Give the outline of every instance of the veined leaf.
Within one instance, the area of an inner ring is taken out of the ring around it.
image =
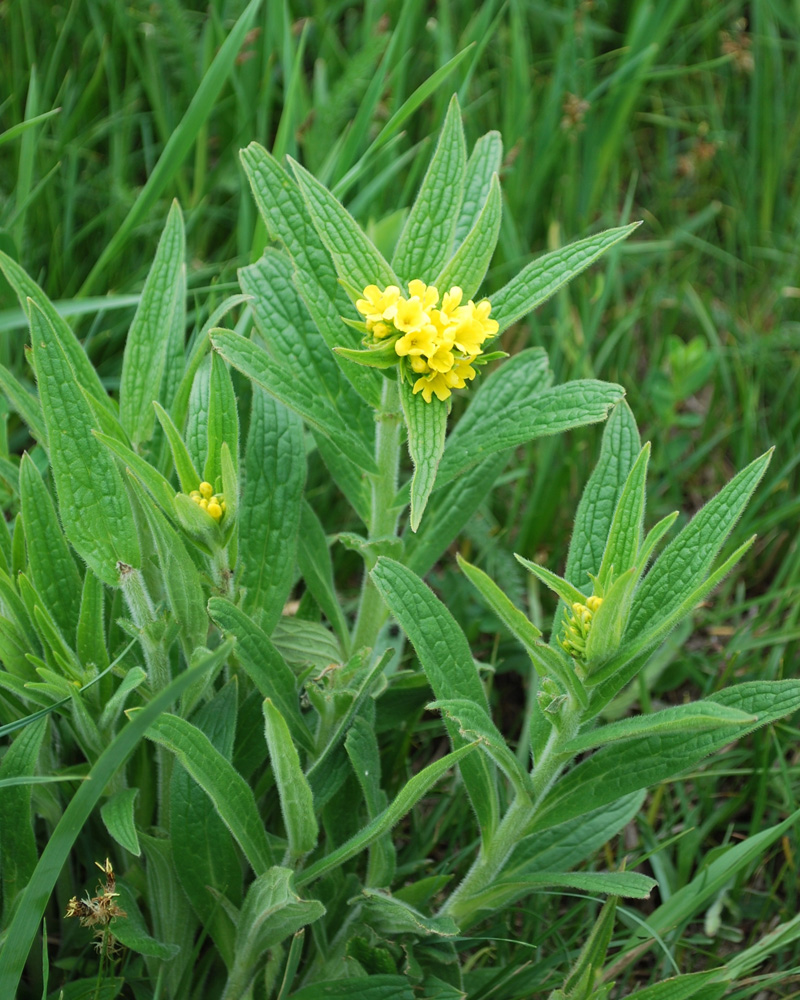
[[[370,574],[385,602],[412,642],[437,700],[464,699],[485,707],[486,697],[466,638],[450,612],[418,577],[401,564],[382,556]],[[490,837],[499,819],[499,806],[494,768],[482,753],[462,764],[462,774],[484,837]],[[447,728],[454,748],[462,747],[464,740],[453,723],[448,723]]]
[[[139,792],[139,788],[124,788],[110,797],[101,807],[101,816],[106,829],[111,837],[126,850],[138,857],[141,852],[134,819],[134,803]]]
[[[331,255],[339,277],[361,289],[373,283],[383,287],[400,284],[393,270],[347,211],[336,198],[305,169],[289,157],[289,162],[293,170],[312,221],[320,239]]]
[[[94,421],[90,408],[83,396],[79,379],[45,313],[29,299],[34,363],[36,369],[41,403],[47,427],[52,470],[59,501],[59,512],[66,535],[78,553],[102,580],[112,586],[118,586],[117,562],[137,566],[140,558],[137,534],[125,487],[112,458],[92,433]]]
[[[462,200],[466,173],[466,149],[459,104],[455,94],[450,102],[438,143],[416,199],[399,238],[391,265],[403,282],[417,278],[431,284],[430,279],[441,271],[452,252],[455,229]]]
[[[298,859],[313,850],[317,842],[318,831],[311,788],[302,770],[298,754],[293,744],[289,729],[281,714],[270,699],[266,698],[263,704],[266,738],[273,772],[278,790],[283,818],[289,844],[289,851],[293,859]]]
[[[459,246],[473,227],[489,194],[493,176],[499,173],[501,167],[503,150],[502,137],[498,131],[490,131],[477,140],[467,162],[464,195],[456,226],[455,237],[455,247]]]
[[[322,524],[311,506],[303,499],[300,508],[300,524],[297,553],[298,565],[309,589],[336,633],[346,657],[349,644],[349,632],[347,623],[335,590],[333,567],[327,540]]]
[[[175,313],[184,305],[179,300],[185,289],[185,238],[182,214],[175,200],[172,205],[132,323],[126,339],[120,385],[120,419],[135,448],[151,439],[154,421],[153,401],[159,399],[167,363],[167,352],[170,339],[166,333],[172,328]]]
[[[197,489],[201,479],[200,475],[195,467],[187,448],[176,426],[167,412],[157,401],[153,401],[156,415],[169,443],[182,491],[188,494]]]
[[[447,404],[436,399],[427,403],[420,397],[414,396],[412,388],[401,379],[400,397],[408,434],[408,445],[414,468],[411,490],[411,506],[410,523],[412,531],[416,532],[434,485],[438,466],[444,451],[448,412]]]
[[[558,433],[571,428],[605,420],[611,407],[623,397],[624,391],[620,386],[593,380],[579,380],[543,390],[532,398],[518,398],[515,404],[504,410],[491,404],[506,365],[502,366],[495,375],[496,380],[481,387],[481,406],[473,413],[477,397],[449,436],[439,470],[437,485],[443,485],[492,454],[510,449],[533,439]],[[478,414],[490,410],[491,419],[478,421]]]
[[[618,576],[633,567],[640,547],[646,497],[646,479],[650,450],[650,444],[646,443],[629,474],[621,492],[612,521],[598,577],[602,586],[614,576]]]
[[[499,236],[502,212],[502,203],[499,182],[494,174],[484,205],[472,228],[454,254],[441,270],[433,283],[442,294],[454,285],[461,286],[465,300],[472,299],[480,288],[489,266],[496,247]]]
[[[37,442],[47,449],[47,438],[43,415],[38,397],[26,389],[13,373],[4,366],[0,364],[0,389],[5,395],[12,409],[16,411],[26,425]]]
[[[538,258],[529,264],[502,288],[491,296],[492,306],[492,318],[499,322],[501,332],[541,304],[616,244],[628,237],[638,226],[639,222],[609,230],[576,242]]]
[[[631,872],[612,872],[604,873],[582,872],[565,873],[557,872],[534,872],[514,881],[500,879],[490,888],[464,901],[471,911],[475,909],[499,910],[508,906],[538,889],[554,887],[576,889],[593,894],[597,893],[630,898],[648,898],[652,889],[657,885],[656,881],[648,876]]]
[[[238,439],[239,433],[238,410],[230,375],[224,362],[217,352],[213,352],[211,358],[211,368],[209,390],[208,428],[207,439],[207,454],[204,470],[204,478],[215,487],[222,474],[221,455],[223,444],[228,446],[234,469],[238,469]]]

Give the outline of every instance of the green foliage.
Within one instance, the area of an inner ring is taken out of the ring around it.
[[[729,7],[693,23],[686,3],[534,12],[517,3],[426,10],[410,3],[353,12],[318,4],[311,13],[255,0],[202,14],[171,3],[143,11],[70,4],[35,26],[35,5],[8,9],[10,65],[0,69],[11,127],[0,135],[0,211],[0,488],[8,514],[0,531],[0,790],[0,994],[11,996],[409,997],[602,998],[639,987],[652,1000],[767,990],[799,954],[791,833],[797,822],[786,717],[800,708],[800,685],[785,675],[796,640],[797,552],[785,542],[796,474],[789,305],[796,188],[785,173],[795,144],[778,80],[798,81],[784,54],[796,34],[784,7],[752,11],[751,37]],[[504,339],[482,353],[465,391],[426,403],[391,340],[375,345],[354,303],[366,289],[418,279],[487,303]],[[724,145],[736,131],[714,94],[690,93],[705,65],[726,76],[726,95],[768,155],[736,170]],[[96,955],[72,910],[117,907]],[[756,245],[788,289],[777,306],[758,275]],[[757,405],[763,382],[789,372],[769,411]],[[693,514],[659,555],[679,508]],[[632,215],[648,219],[648,233],[629,245]],[[756,74],[751,96],[731,66]],[[30,350],[6,334],[30,327]],[[119,291],[90,300],[101,282]]]

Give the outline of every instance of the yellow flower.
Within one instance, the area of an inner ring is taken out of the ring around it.
[[[457,319],[457,313],[463,296],[463,292],[461,288],[457,286],[453,286],[443,297],[442,306],[439,312],[442,318],[442,321],[448,324],[455,322]]]
[[[394,320],[395,327],[402,332],[407,333],[415,332],[430,323],[429,315],[424,311],[421,299],[416,295],[407,300],[402,298],[398,299]]]
[[[368,285],[364,290],[364,298],[356,301],[356,309],[365,316],[368,325],[378,323],[382,320],[392,320],[396,312],[397,303],[400,295],[400,290],[397,286],[389,285],[383,292],[377,285]]]
[[[422,304],[422,308],[426,311],[437,305],[439,298],[439,294],[436,286],[428,286],[418,278],[410,281],[408,286],[410,295],[419,298]]]
[[[430,368],[426,359],[421,356],[410,356],[410,363],[412,370],[416,373],[430,373]]]
[[[447,383],[446,376],[437,372],[428,376],[419,378],[415,383],[413,389],[414,394],[421,392],[426,403],[432,402],[432,395],[435,394],[440,401],[446,400],[451,394],[451,390]]]
[[[413,328],[395,343],[395,350],[399,357],[410,356],[428,355],[436,350],[436,329],[429,324],[418,328]]]
[[[427,354],[428,364],[432,370],[442,373],[449,372],[455,363],[455,359],[452,353],[453,340],[448,338],[438,342],[434,351]]]
[[[467,381],[475,378],[477,373],[470,363],[474,360],[474,356],[462,359],[457,359],[453,367],[447,374],[448,384],[453,388],[464,388]]]

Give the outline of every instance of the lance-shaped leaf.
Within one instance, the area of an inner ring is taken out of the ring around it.
[[[335,268],[313,225],[299,188],[273,156],[256,143],[252,143],[240,154],[255,200],[270,236],[284,245],[295,267],[293,281],[321,335],[330,349],[340,346],[356,348],[361,338],[343,323],[341,317],[351,315],[353,306],[337,279]],[[380,403],[380,377],[342,359],[340,368],[358,392],[374,407]]]
[[[195,467],[187,448],[176,426],[167,411],[155,400],[153,405],[160,424],[163,429],[171,450],[175,467],[183,492],[188,494],[197,489],[201,479],[200,475]]]
[[[239,915],[233,963],[221,1000],[237,1000],[249,993],[252,982],[266,959],[267,952],[294,934],[299,928],[314,922],[325,914],[325,907],[317,900],[303,900],[295,891],[293,885],[294,872],[288,868],[272,867],[257,878],[249,888]]]
[[[30,299],[46,319],[53,332],[52,336],[58,341],[76,375],[78,384],[82,386],[105,407],[113,411],[114,405],[82,346],[67,323],[40,288],[12,258],[0,251],[0,268],[17,296],[24,312],[31,318]]]
[[[714,694],[707,700],[755,717],[757,721],[749,724],[738,722],[692,733],[652,733],[604,747],[560,780],[544,800],[533,821],[531,831],[545,829],[580,815],[638,789],[654,785],[677,774],[733,741],[764,725],[789,714],[800,706],[800,681],[757,681],[741,684]]]
[[[502,212],[502,203],[499,182],[495,174],[492,180],[485,203],[472,228],[453,256],[441,270],[433,283],[441,293],[456,285],[462,288],[464,299],[472,299],[479,290],[487,271],[496,247],[499,235]]]
[[[51,498],[33,461],[28,454],[24,454],[20,464],[20,499],[25,529],[28,558],[33,581],[59,628],[71,643],[78,620],[82,582],[73,558],[62,533]]]
[[[173,513],[175,506],[175,491],[171,483],[144,458],[116,439],[105,434],[95,431],[94,436],[96,440],[111,451],[138,479],[165,511]]]
[[[137,857],[141,855],[141,849],[137,834],[134,817],[134,808],[135,800],[139,792],[139,788],[125,788],[111,796],[101,807],[101,817],[108,833],[122,847]]]
[[[113,459],[92,433],[94,422],[91,410],[84,397],[78,378],[47,316],[30,300],[30,311],[34,364],[36,369],[41,403],[47,428],[52,471],[58,497],[60,518],[67,537],[78,553],[104,582],[112,586],[118,586],[117,562],[137,566],[140,558],[136,528],[125,488]]]
[[[463,198],[457,221],[455,235],[455,247],[459,246],[473,227],[488,197],[494,175],[499,173],[501,167],[503,150],[502,137],[498,131],[490,131],[477,140],[467,162],[466,175]]]
[[[625,391],[620,386],[595,380],[579,380],[543,390],[532,397],[518,396],[507,409],[495,404],[495,397],[501,398],[507,395],[500,388],[505,368],[504,364],[480,390],[481,404],[473,413],[473,407],[478,401],[478,395],[449,436],[439,470],[437,485],[443,485],[492,454],[507,450],[534,439],[555,434],[574,427],[605,420],[611,407],[623,397]]]
[[[9,404],[17,413],[26,425],[37,442],[47,449],[47,438],[43,416],[38,397],[26,389],[13,373],[4,366],[0,364],[0,389],[4,394]]]
[[[299,697],[295,675],[266,633],[243,611],[231,602],[222,597],[212,597],[208,603],[208,611],[213,620],[222,631],[236,640],[236,656],[262,696],[271,699],[278,707],[294,738],[305,750],[313,751],[314,744],[300,710]]]
[[[349,643],[349,633],[347,622],[336,594],[332,562],[327,539],[322,524],[311,506],[306,501],[302,501],[300,511],[300,526],[298,540],[297,557],[300,571],[309,589],[336,633],[346,656]]]
[[[369,888],[363,890],[359,897],[365,912],[368,925],[372,927],[380,934],[391,936],[403,934],[411,934],[425,938],[454,938],[459,932],[458,926],[452,918],[447,916],[428,917],[404,901],[385,892]]]
[[[223,444],[228,446],[234,469],[238,469],[238,439],[239,433],[238,410],[230,375],[224,362],[216,351],[211,356],[211,371],[210,375],[206,462],[204,466],[204,478],[214,486],[222,474],[222,464],[221,455]]]
[[[273,773],[278,790],[282,814],[292,858],[296,860],[313,850],[317,842],[318,831],[311,788],[302,770],[298,754],[294,746],[288,726],[272,701],[268,697],[263,704],[266,737]]]
[[[380,751],[374,726],[369,723],[363,715],[356,715],[345,739],[345,749],[362,792],[369,820],[375,819],[388,805],[387,795],[381,786],[381,768]],[[396,853],[389,834],[370,845],[367,873],[364,884],[370,887],[391,885],[396,871]]]
[[[402,379],[400,387],[400,395],[403,412],[408,432],[408,448],[414,467],[414,472],[411,485],[411,503],[410,522],[412,531],[416,532],[435,482],[437,470],[445,445],[448,410],[447,403],[432,398],[428,404],[419,396],[415,396],[411,387]]]
[[[635,419],[626,401],[622,399],[613,409],[604,430],[599,458],[586,486],[577,510],[564,577],[583,592],[590,592],[592,587],[589,574],[596,576],[599,572],[616,505],[623,486],[640,450],[639,434]]]
[[[298,876],[297,884],[301,886],[307,884],[341,865],[370,846],[377,839],[388,833],[446,772],[457,763],[462,762],[476,748],[477,742],[463,746],[424,768],[410,779],[387,808],[358,833],[328,855],[311,865]]]
[[[634,566],[641,542],[643,521],[646,499],[646,479],[650,450],[650,445],[646,442],[629,474],[621,492],[612,521],[598,577],[600,585],[604,588],[613,578],[622,574]]]
[[[636,594],[625,639],[633,639],[668,618],[701,583],[706,577],[721,548],[766,470],[772,454],[770,450],[745,468],[696,514],[692,520],[666,548],[646,576]]]
[[[194,649],[206,643],[209,625],[205,607],[205,598],[198,570],[180,537],[153,503],[131,472],[131,487],[136,494],[152,534],[160,566],[165,568],[163,579],[170,609],[179,627],[185,655],[188,661]]]
[[[256,874],[263,874],[274,861],[252,790],[228,761],[213,745],[205,734],[190,722],[175,715],[163,716],[152,725],[147,734],[149,738],[170,750],[209,797],[213,806],[238,843]]]
[[[302,426],[299,417],[254,383],[247,443],[244,460],[244,477],[239,516],[239,535],[238,580],[244,591],[244,608],[249,611],[260,609],[265,629],[268,634],[278,621],[293,584],[301,500],[306,477],[306,460]]]
[[[392,263],[394,269],[404,283],[416,278],[427,282],[442,269],[451,254],[458,215],[462,201],[466,171],[466,149],[459,104],[455,94],[451,99],[436,149],[433,155],[419,192],[398,240]]]
[[[604,873],[582,872],[565,873],[544,871],[532,873],[515,880],[500,879],[490,888],[462,902],[470,910],[502,910],[538,889],[557,887],[575,889],[593,894],[604,894],[621,897],[645,899],[649,897],[651,891],[658,883],[648,876],[631,872],[610,872]],[[457,904],[453,910],[458,915],[459,909]]]
[[[182,214],[176,200],[172,205],[132,323],[126,339],[120,385],[120,419],[135,448],[151,439],[154,421],[153,401],[159,399],[167,365],[168,349],[176,312],[180,312],[184,305],[182,297],[185,293],[185,238]]]
[[[331,255],[339,277],[361,290],[371,283],[383,287],[400,284],[397,276],[381,254],[338,200],[305,169],[289,157],[288,158],[314,226],[320,239]]]
[[[381,556],[371,573],[372,579],[391,612],[401,625],[413,644],[437,700],[464,699],[486,708],[486,697],[466,637],[449,611],[416,575],[396,561]],[[462,767],[462,774],[484,837],[490,837],[499,819],[499,807],[494,767],[484,755],[471,757]],[[454,723],[446,723],[454,749],[465,743]]]
[[[327,403],[321,387],[312,387],[293,379],[286,379],[284,369],[259,345],[231,331],[215,330],[212,338],[215,347],[227,361],[280,401],[303,417],[310,426],[331,438],[340,450],[347,454],[365,471],[373,473],[377,471],[374,460],[359,434],[351,429],[341,415]]]
[[[492,316],[499,324],[501,332],[541,304],[616,244],[625,239],[639,226],[638,222],[629,225],[605,231],[549,253],[531,262],[502,288],[491,296],[492,306]]]

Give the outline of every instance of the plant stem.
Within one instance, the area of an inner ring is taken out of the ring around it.
[[[535,802],[522,795],[517,795],[491,838],[481,848],[477,858],[460,884],[441,908],[440,915],[452,915],[464,929],[477,915],[477,908],[470,903],[473,897],[490,887],[500,873],[514,848],[525,835],[546,793],[571,755],[563,752],[562,748],[579,730],[581,711],[580,706],[570,698],[558,728],[554,727],[533,773]]]
[[[368,539],[372,540],[396,537],[400,510],[393,505],[397,490],[402,422],[397,382],[386,378],[384,383],[380,410],[376,413],[376,433],[375,456],[378,472],[371,477],[371,500]],[[362,647],[374,647],[381,628],[387,618],[387,610],[366,569],[362,584],[357,620],[353,635],[352,649],[356,650]]]

